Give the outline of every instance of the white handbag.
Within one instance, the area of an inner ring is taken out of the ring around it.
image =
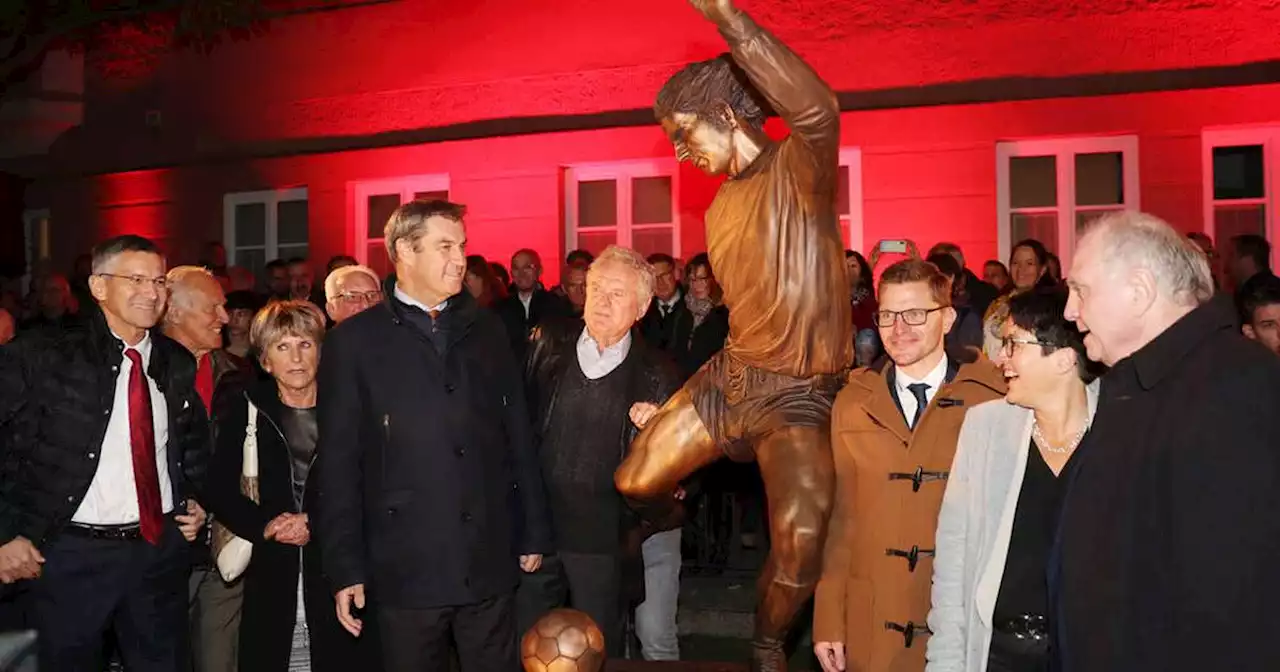
[[[253,547],[252,542],[235,535],[223,525],[215,520],[213,531],[213,553],[217,567],[224,581],[231,582],[240,577],[246,569],[251,559]],[[256,436],[256,423],[258,410],[252,402],[248,402],[248,418],[243,446],[243,458],[240,485],[241,493],[256,503],[260,502],[258,482],[259,469],[258,450]]]

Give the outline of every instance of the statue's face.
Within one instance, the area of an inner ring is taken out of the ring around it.
[[[662,128],[674,146],[679,161],[689,161],[709,176],[729,173],[733,152],[733,125],[718,126],[690,113],[676,112],[660,121]]]

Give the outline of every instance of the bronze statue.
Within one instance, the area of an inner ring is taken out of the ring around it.
[[[832,402],[853,357],[850,311],[842,241],[835,212],[839,142],[839,110],[833,93],[807,64],[728,0],[690,0],[691,4],[717,25],[732,54],[685,67],[666,83],[656,99],[655,113],[681,161],[690,161],[707,174],[728,174],[706,216],[708,250],[730,312],[730,335],[723,349],[652,417],[641,417],[644,427],[614,478],[620,491],[651,517],[662,519],[675,505],[673,494],[682,479],[725,454],[738,461],[758,460],[768,499],[772,549],[761,576],[752,666],[760,670],[785,670],[782,642],[794,617],[815,590],[834,485],[829,423]],[[761,130],[767,104],[790,126],[790,136],[775,144]]]

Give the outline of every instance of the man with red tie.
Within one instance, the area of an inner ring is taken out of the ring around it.
[[[29,581],[29,610],[39,632],[41,668],[63,672],[99,672],[105,634],[113,633],[127,670],[179,672],[187,668],[187,603],[188,545],[204,522],[204,513],[187,502],[199,485],[192,477],[207,454],[209,436],[194,384],[195,362],[182,346],[154,330],[167,298],[164,258],[150,240],[127,234],[95,246],[89,286],[97,307],[84,307],[82,319],[59,330],[29,332],[0,351],[0,435],[6,438],[0,453],[0,582]]]

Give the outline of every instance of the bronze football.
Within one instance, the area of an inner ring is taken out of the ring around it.
[[[605,647],[602,633],[594,621],[585,613],[571,609],[555,609],[543,615],[524,635],[521,642],[521,662],[525,672],[599,672],[605,660]]]

